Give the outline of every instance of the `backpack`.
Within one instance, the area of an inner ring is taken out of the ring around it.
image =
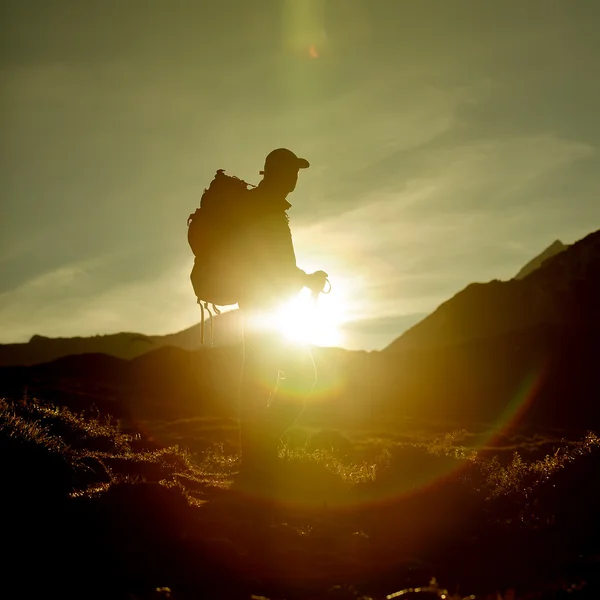
[[[195,257],[194,266],[190,275],[190,279],[202,313],[201,330],[202,344],[204,340],[204,311],[208,310],[211,317],[211,332],[212,330],[212,318],[211,305],[216,315],[220,313],[218,306],[232,305],[238,303],[240,288],[240,278],[243,267],[244,250],[243,245],[245,225],[249,216],[247,194],[251,185],[234,176],[226,175],[224,170],[219,169],[209,186],[202,195],[199,207],[188,218],[188,242]]]

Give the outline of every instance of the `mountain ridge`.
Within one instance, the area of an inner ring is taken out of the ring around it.
[[[412,327],[386,348],[384,352],[399,352],[414,348],[453,344],[472,339],[491,337],[545,323],[566,324],[582,319],[597,321],[600,317],[600,291],[596,282],[600,281],[600,230],[592,233],[545,260],[540,267],[530,272],[522,278],[505,281],[495,280],[485,283],[472,283],[443,303],[430,315]]]
[[[173,346],[189,350],[198,349],[201,345],[201,325],[197,324],[178,332],[162,335],[150,335],[134,332],[121,332],[113,334],[53,338],[34,334],[27,343],[0,344],[0,366],[28,366],[52,361],[65,356],[80,354],[101,353],[125,359],[132,359],[151,351],[166,346]],[[239,334],[236,310],[214,316],[213,341],[216,346],[232,345],[238,340]],[[210,323],[205,323],[207,334],[210,327]]]
[[[469,285],[383,351],[373,352],[314,348],[319,378],[306,412],[310,419],[328,427],[381,425],[421,417],[467,427],[484,422],[501,425],[516,419],[558,427],[572,427],[581,430],[600,426],[600,406],[595,400],[600,393],[600,230],[544,262],[544,266],[520,280]],[[35,366],[5,367],[0,369],[0,393],[16,399],[32,394],[80,410],[94,403],[107,412],[139,421],[213,416],[235,419],[241,361],[240,344],[191,351],[167,345],[128,360],[100,354],[75,355]]]

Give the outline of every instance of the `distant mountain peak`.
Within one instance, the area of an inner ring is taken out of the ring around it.
[[[49,337],[36,334],[34,334],[30,339],[28,343],[33,344],[37,342],[38,342],[50,339]]]
[[[549,246],[538,255],[529,261],[517,274],[514,279],[520,280],[540,268],[545,261],[554,256],[562,252],[568,248],[568,246],[564,244],[559,240],[557,239]]]
[[[407,331],[385,349],[396,352],[416,348],[448,346],[470,340],[497,337],[514,331],[525,330],[538,326],[575,327],[582,323],[600,325],[600,229],[567,246],[558,240],[522,269],[518,276],[510,280],[471,284],[441,305],[430,315]]]

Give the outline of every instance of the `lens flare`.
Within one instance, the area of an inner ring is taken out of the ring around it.
[[[308,290],[304,290],[296,298],[281,307],[273,317],[275,328],[283,334],[289,340],[307,344],[326,346],[337,346],[343,342],[343,337],[339,327],[342,321],[343,310],[339,303],[325,296],[318,299],[312,298]]]

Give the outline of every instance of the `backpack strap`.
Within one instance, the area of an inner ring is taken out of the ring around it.
[[[198,305],[199,304],[201,311],[201,344],[204,344],[204,323],[205,319],[204,314],[204,307],[201,300],[199,298],[197,301]]]
[[[197,302],[199,304],[201,311],[201,343],[203,346],[205,339],[204,331],[205,317],[205,310],[209,312],[210,330],[210,342],[211,348],[213,345],[214,338],[213,333],[213,310],[215,316],[221,314],[221,312],[218,308],[213,302],[212,307],[212,311],[208,302],[198,299]]]

